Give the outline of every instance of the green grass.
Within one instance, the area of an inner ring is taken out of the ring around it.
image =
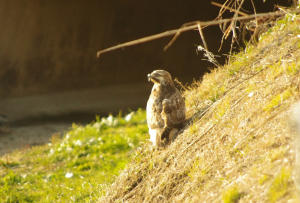
[[[222,196],[222,199],[224,203],[234,203],[238,202],[238,200],[242,197],[242,193],[238,190],[237,186],[233,186],[235,187],[232,187],[225,191]]]
[[[124,117],[115,117],[111,116],[101,119],[97,116],[97,121],[85,126],[73,125],[70,131],[60,138],[56,135],[52,138],[51,143],[46,145],[32,148],[26,152],[22,151],[17,151],[10,155],[4,158],[0,162],[0,202],[90,202],[96,201],[99,195],[104,194],[105,188],[114,181],[115,178],[131,159],[135,153],[135,149],[146,139],[148,130],[145,117],[145,111],[139,110],[131,114],[131,119]]]
[[[291,89],[288,89],[283,92],[283,93],[276,96],[272,99],[270,103],[268,103],[266,107],[264,109],[265,111],[269,111],[275,107],[279,105],[289,98],[290,96],[291,98],[292,94],[290,90]]]
[[[269,180],[269,176],[267,175],[262,175],[259,180],[259,185],[262,185]]]
[[[284,168],[282,168],[281,172],[276,176],[271,185],[268,191],[268,195],[267,193],[270,202],[275,202],[287,194],[288,190],[289,183],[290,177],[290,171]]]

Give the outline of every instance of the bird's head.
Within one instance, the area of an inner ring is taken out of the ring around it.
[[[150,74],[147,75],[148,79],[148,81],[150,81],[154,83],[155,84],[163,85],[165,86],[169,84],[170,85],[174,85],[171,75],[167,71],[161,70],[156,70],[154,71]]]

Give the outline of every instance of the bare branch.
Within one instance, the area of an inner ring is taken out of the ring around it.
[[[225,19],[214,21],[209,21],[203,22],[199,21],[195,21],[192,25],[188,26],[178,29],[168,31],[158,34],[146,37],[136,40],[117,45],[97,52],[97,57],[100,57],[101,54],[104,53],[118,49],[125,47],[131,46],[161,38],[177,34],[179,31],[180,33],[184,32],[197,29],[198,27],[198,23],[201,23],[201,26],[206,26],[219,25],[217,24],[235,21],[239,20],[240,21],[254,19],[257,17],[274,17],[281,16],[286,14],[285,12],[279,11],[280,12],[254,14],[246,16],[237,17],[229,19]],[[289,10],[290,13],[300,13],[300,9]]]
[[[166,51],[175,41],[179,36],[181,33],[183,28],[186,27],[194,25],[196,25],[198,21],[196,21],[192,22],[186,23],[181,26],[181,28],[179,28],[175,35],[169,43],[164,47],[164,51]]]
[[[244,16],[248,16],[249,15],[245,13],[238,10],[233,9],[225,5],[220,4],[215,2],[211,2],[212,5],[218,6],[222,8],[224,8],[228,10],[233,11],[239,14]]]

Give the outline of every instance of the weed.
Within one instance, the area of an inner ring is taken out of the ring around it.
[[[203,158],[196,158],[187,174],[191,179],[195,179],[195,177],[199,176],[203,176],[207,174],[211,169],[208,165],[204,165],[203,163],[203,161],[204,163]]]
[[[229,108],[230,107],[229,100],[228,98],[224,100],[219,106],[219,107],[216,112],[215,115],[217,121],[222,118]]]
[[[262,185],[269,180],[269,176],[264,174],[264,175],[261,176],[259,180],[259,184]]]
[[[211,100],[213,102],[217,101],[220,97],[221,96],[223,95],[225,91],[226,91],[224,86],[220,87],[216,86],[213,86],[210,93],[209,100]]]
[[[276,176],[271,185],[268,191],[268,193],[267,195],[270,202],[275,202],[282,197],[287,194],[288,190],[289,183],[290,177],[290,172],[288,169],[282,168],[281,172]]]
[[[269,162],[273,162],[281,158],[283,158],[286,153],[286,149],[282,147],[278,147],[280,148],[277,148],[273,150],[270,151],[268,155],[268,159],[271,161]]]
[[[192,124],[189,128],[190,135],[191,134],[197,134],[198,130],[198,128],[196,124],[198,119],[194,119],[196,120],[193,120]]]
[[[294,62],[291,63],[291,64],[286,67],[286,69],[289,75],[293,75],[291,76],[296,75],[299,71],[299,66],[300,68],[299,64],[297,64]]]
[[[263,108],[264,111],[269,111],[275,107],[276,107],[282,103],[290,97],[292,96],[291,90],[289,89],[286,90],[282,93],[274,97],[273,98],[266,106],[266,107]]]
[[[229,190],[224,191],[222,195],[222,199],[224,203],[234,203],[238,202],[238,200],[242,197],[243,193],[242,193],[238,190],[237,186],[234,186],[228,189]]]
[[[19,163],[15,161],[11,161],[7,160],[6,161],[0,160],[0,166],[4,167],[5,168],[10,168],[15,167],[19,165]]]
[[[240,70],[240,66],[244,65],[243,64],[239,62],[234,62],[236,63],[232,65],[234,65],[233,69],[228,69],[228,72],[229,76],[234,76],[232,75],[238,74],[236,73]]]

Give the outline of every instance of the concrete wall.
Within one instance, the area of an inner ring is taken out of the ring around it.
[[[26,95],[73,89],[86,85],[85,83],[93,83],[95,79],[95,72],[99,73],[96,66],[95,53],[104,41],[109,39],[113,18],[112,5],[104,2],[94,1],[66,1],[51,0],[51,1],[14,0],[16,1],[1,1],[0,10],[0,25],[1,29],[0,34],[0,97],[22,96]]]
[[[121,43],[179,27],[184,23],[196,20],[212,20],[217,15],[219,8],[212,6],[209,1],[200,0],[182,1],[167,0],[161,1],[138,1],[130,0],[122,1],[88,0],[1,0],[0,6],[0,98],[6,98],[98,87],[114,83],[141,81],[146,79],[146,74],[155,69],[166,69],[179,78],[185,76],[192,78],[199,78],[207,68],[212,65],[202,60],[202,54],[197,57],[194,44],[200,44],[201,40],[197,31],[182,34],[170,49],[166,52],[161,51],[171,38],[167,38],[105,54],[100,59],[96,58],[96,51]],[[210,50],[216,53],[219,47],[221,34],[220,29],[217,26],[203,30]],[[223,51],[227,53],[228,49],[225,44]],[[279,1],[273,1],[269,3],[273,8],[273,4]]]

